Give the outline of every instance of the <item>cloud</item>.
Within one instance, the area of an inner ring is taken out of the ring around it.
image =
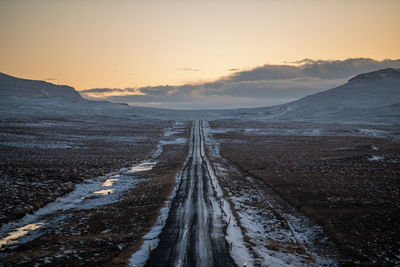
[[[95,88],[91,89],[81,90],[80,93],[99,93],[116,92],[127,92],[129,91],[125,89],[111,88]]]
[[[204,90],[204,94],[211,96],[216,95],[255,98],[283,98],[281,97],[290,98],[297,98],[318,92],[324,89],[331,88],[346,81],[342,79],[325,80],[317,78],[305,77],[300,77],[300,78],[273,80],[262,80],[244,81],[232,82],[226,81],[213,84],[207,84],[207,90]]]
[[[183,71],[191,71],[198,72],[199,70],[198,69],[185,67],[186,68],[179,68],[176,70]]]
[[[285,61],[284,63],[294,64],[298,65],[307,64],[315,62],[314,60],[305,58],[305,59],[294,61]]]
[[[214,81],[200,84],[189,84],[177,86],[169,85],[122,89],[114,88],[97,88],[81,91],[84,97],[108,100],[114,102],[125,102],[133,105],[146,106],[176,108],[225,108],[269,106],[280,104],[335,87],[344,83],[353,76],[362,73],[390,67],[400,68],[400,60],[389,60],[377,61],[365,58],[341,60],[316,60],[306,59],[298,61],[298,65],[266,65],[243,71],[238,71]]]
[[[53,81],[58,79],[55,78],[47,78],[44,80],[49,81]]]
[[[228,71],[238,71],[240,69],[236,68],[232,68],[228,69]]]
[[[93,89],[80,90],[79,92],[83,97],[90,98],[102,99],[106,99],[111,96],[120,95],[138,95],[143,94],[136,88],[127,88],[123,89],[119,88],[91,88]]]
[[[181,109],[218,109],[231,108],[254,107],[261,107],[265,106],[266,100],[271,105],[276,105],[281,103],[285,103],[293,99],[291,98],[267,99],[265,98],[257,99],[245,97],[241,98],[229,96],[214,96],[211,98],[207,96],[201,96],[189,98],[182,97],[161,99],[147,96],[125,96],[127,97],[119,96],[114,96],[116,97],[109,98],[108,101],[119,103],[123,102],[135,106],[142,106],[162,108]]]
[[[291,79],[301,77],[312,77],[324,79],[344,79],[362,73],[390,67],[400,67],[400,60],[390,60],[376,61],[372,59],[364,58],[354,58],[356,59],[336,60],[316,60],[306,59],[299,61],[300,65],[296,66],[286,65],[266,65],[248,70],[235,73],[228,77],[229,80],[234,81],[268,80],[274,80]]]

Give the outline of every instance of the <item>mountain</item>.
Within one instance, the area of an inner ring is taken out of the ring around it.
[[[318,107],[322,104],[326,108],[367,108],[385,106],[393,104],[400,103],[400,69],[385,69],[381,70],[358,75],[351,79],[344,85],[300,99],[289,104],[289,106],[295,107],[308,106]]]
[[[329,90],[311,95],[289,103],[269,108],[260,109],[258,113],[266,119],[301,121],[317,121],[322,122],[326,121],[349,122],[379,122],[400,123],[400,69],[389,68],[372,72],[361,74],[352,78],[345,84]]]
[[[0,73],[0,96],[6,96],[29,97],[61,97],[75,99],[81,99],[80,94],[73,88],[69,86],[63,85],[57,85],[43,81],[23,79],[7,75],[3,73]]]
[[[206,120],[225,119],[280,121],[284,122],[291,121],[360,123],[369,123],[400,124],[400,69],[390,68],[358,75],[352,78],[345,84],[329,90],[311,95],[289,103],[272,107],[256,108],[247,108],[228,110],[176,110],[136,107],[100,101],[94,101],[82,98],[72,87],[56,85],[47,82],[27,80],[16,78],[0,73],[0,117],[43,116],[68,116],[76,118],[84,116],[109,117],[122,119],[139,118],[150,118],[180,120],[187,120],[202,119]]]
[[[44,118],[64,118],[77,119],[85,117],[98,118],[102,119],[109,118],[122,120],[137,119],[151,119],[155,118],[168,119],[174,118],[178,119],[186,116],[178,111],[143,107],[135,107],[124,104],[111,103],[106,101],[95,101],[82,98],[78,92],[73,87],[62,85],[57,85],[43,81],[16,78],[12,76],[0,72],[0,124],[3,119],[29,119],[37,117]],[[191,116],[186,118],[191,119]]]

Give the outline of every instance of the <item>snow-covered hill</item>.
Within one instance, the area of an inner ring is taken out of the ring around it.
[[[43,81],[23,79],[0,73],[0,118],[24,118],[28,119],[32,117],[73,117],[78,119],[86,116],[105,117],[127,119],[131,118],[135,119],[140,118],[147,118],[153,113],[157,113],[155,109],[139,107],[133,107],[123,104],[118,104],[101,101],[93,101],[82,98],[78,92],[72,87],[64,85],[57,85]]]
[[[326,91],[311,95],[289,103],[269,108],[259,109],[258,115],[265,119],[303,121],[316,121],[323,122],[327,121],[360,122],[400,123],[400,69],[391,69],[391,68],[358,75],[351,79],[346,84]]]
[[[9,96],[32,97],[63,97],[79,99],[81,98],[80,94],[73,88],[65,85],[57,85],[43,81],[35,80],[31,80],[18,78],[4,74],[5,73],[0,73],[0,96]]]
[[[81,98],[79,94],[72,87],[55,85],[45,82],[19,79],[0,73],[0,117],[40,116],[70,116],[79,118],[81,116],[103,116],[123,119],[136,118],[142,118],[180,120],[191,120],[240,119],[245,120],[296,121],[327,122],[400,124],[400,70],[391,68],[358,75],[351,79],[346,84],[326,91],[311,95],[289,103],[273,107],[224,110],[175,110],[137,107],[100,101],[93,101]]]

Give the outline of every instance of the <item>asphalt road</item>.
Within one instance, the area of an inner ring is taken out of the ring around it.
[[[172,202],[170,213],[163,231],[160,235],[160,241],[157,248],[152,252],[146,266],[232,266],[236,266],[230,255],[229,245],[225,239],[224,229],[227,227],[221,216],[221,209],[215,193],[205,159],[204,148],[204,136],[201,121],[196,121],[193,125],[191,134],[190,155],[189,159],[184,167],[176,195]]]

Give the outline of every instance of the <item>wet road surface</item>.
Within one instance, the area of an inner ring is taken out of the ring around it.
[[[157,248],[152,252],[145,266],[236,266],[230,255],[229,249],[229,245],[225,239],[225,233],[226,225],[222,218],[222,212],[216,197],[216,193],[212,184],[204,152],[204,136],[201,122],[196,121],[192,128],[190,150],[189,158],[184,167],[176,195],[172,202],[170,213],[163,231],[160,235],[160,241]]]

